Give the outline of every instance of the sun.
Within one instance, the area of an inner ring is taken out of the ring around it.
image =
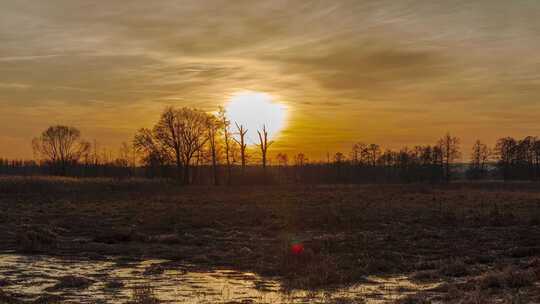
[[[248,129],[247,136],[249,143],[254,144],[258,142],[258,137],[257,130],[261,130],[265,126],[268,132],[270,139],[275,139],[283,129],[285,127],[287,115],[287,107],[283,104],[278,102],[269,94],[263,92],[247,91],[243,91],[232,95],[225,107],[228,119],[231,121],[231,127],[234,131],[236,127],[235,123],[243,126]]]

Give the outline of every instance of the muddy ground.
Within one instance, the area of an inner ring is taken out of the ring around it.
[[[401,303],[429,303],[433,301],[449,303],[540,303],[540,185],[529,183],[482,183],[439,185],[284,186],[232,187],[183,187],[171,182],[153,180],[131,180],[119,181],[103,179],[20,178],[0,177],[0,250],[28,255],[39,254],[100,260],[113,256],[128,260],[147,259],[165,259],[200,269],[226,268],[253,272],[264,277],[278,277],[283,286],[292,289],[318,290],[347,286],[364,281],[371,275],[404,275],[417,282],[439,283],[435,289],[402,299]],[[302,252],[290,250],[294,244],[302,246]]]

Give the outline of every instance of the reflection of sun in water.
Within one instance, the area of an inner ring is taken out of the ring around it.
[[[258,143],[258,138],[257,130],[261,130],[265,124],[270,139],[274,139],[285,126],[286,121],[287,109],[285,105],[276,102],[271,95],[266,93],[249,91],[245,91],[236,93],[231,97],[226,105],[227,116],[231,123],[231,128],[236,131],[235,123],[242,125],[248,130],[247,137],[250,143]]]

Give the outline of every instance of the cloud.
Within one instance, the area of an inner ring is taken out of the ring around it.
[[[64,120],[82,125],[88,133],[102,134],[111,142],[126,140],[130,130],[152,123],[164,105],[188,105],[213,110],[236,91],[250,90],[268,92],[287,104],[292,111],[290,126],[283,134],[283,147],[296,147],[318,153],[330,149],[345,149],[347,143],[367,138],[388,145],[406,142],[407,131],[412,141],[438,137],[437,132],[475,128],[481,135],[494,134],[500,120],[509,128],[513,124],[517,133],[540,131],[527,114],[537,110],[533,107],[540,95],[538,69],[540,41],[540,4],[533,1],[507,1],[497,0],[463,1],[394,0],[292,1],[165,0],[153,3],[141,0],[94,3],[76,0],[20,1],[0,3],[0,103],[6,110],[0,111],[0,128],[19,122],[33,121],[16,133],[20,141],[29,138],[53,120]],[[129,119],[125,109],[137,118]]]

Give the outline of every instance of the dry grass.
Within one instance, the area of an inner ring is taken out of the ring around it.
[[[492,286],[488,295],[477,296],[478,300],[505,297],[503,290],[518,288],[535,300],[535,286],[538,282],[538,268],[531,266],[522,274],[493,269],[516,269],[534,263],[540,252],[540,226],[533,219],[540,211],[540,187],[536,184],[504,184],[486,183],[438,185],[295,186],[263,187],[182,187],[165,181],[91,179],[87,180],[44,178],[0,178],[0,207],[3,212],[0,218],[0,249],[33,252],[95,256],[106,255],[163,258],[193,263],[197,267],[230,267],[271,276],[280,276],[289,288],[316,288],[347,285],[363,281],[366,275],[381,274],[409,274],[415,279],[425,281],[467,281],[476,286]],[[462,299],[466,296],[475,304],[474,288],[457,287]],[[301,242],[306,250],[298,256],[290,253],[291,242]]]
[[[506,288],[517,289],[531,286],[539,279],[533,270],[526,270],[516,269],[511,267],[507,267],[507,268],[501,271],[492,271],[485,274],[480,278],[480,286],[485,289],[497,289]]]
[[[47,288],[47,291],[54,291],[66,289],[83,289],[87,288],[95,282],[91,280],[83,277],[68,275],[70,276],[65,276],[60,278],[58,283],[53,286],[49,288]]]
[[[131,300],[127,303],[132,304],[158,304],[162,302],[155,296],[155,293],[152,287],[148,285],[143,285],[141,286],[137,286],[133,289],[132,294]]]

